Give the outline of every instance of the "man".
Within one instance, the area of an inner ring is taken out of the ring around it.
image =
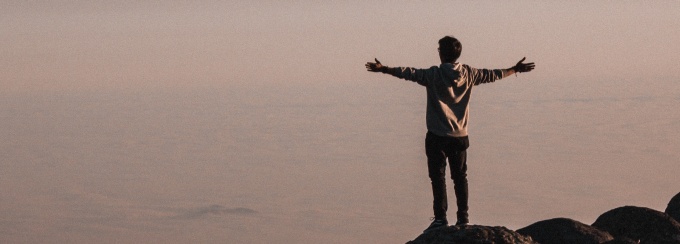
[[[468,214],[468,191],[466,150],[469,146],[468,134],[467,130],[470,98],[473,86],[485,83],[489,83],[520,72],[528,72],[534,69],[534,63],[523,63],[524,58],[511,68],[505,69],[478,69],[456,62],[461,53],[462,45],[455,37],[447,36],[439,40],[439,53],[441,65],[432,67],[428,69],[419,69],[407,67],[387,67],[375,59],[375,63],[369,62],[365,65],[368,71],[384,73],[415,82],[426,87],[427,95],[426,126],[428,130],[425,143],[429,175],[431,182],[434,200],[433,202],[434,220],[425,231],[448,225],[446,213],[448,207],[445,181],[446,159],[448,159],[458,207],[456,225],[465,225],[469,223]]]

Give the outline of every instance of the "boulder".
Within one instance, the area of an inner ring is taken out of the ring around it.
[[[680,193],[679,193],[673,197],[668,204],[667,209],[666,207],[665,213],[666,213],[677,221],[680,222]]]
[[[643,244],[647,243],[662,244],[671,243],[676,244],[680,244],[680,224],[668,215],[664,213],[648,208],[631,206],[624,206],[609,211],[599,216],[592,226],[609,233],[616,238],[628,238],[634,240],[638,240]]]
[[[621,237],[619,237],[612,240],[602,243],[603,244],[640,244],[640,242],[639,240],[635,240],[635,241],[629,238]]]
[[[412,241],[407,242],[407,244],[429,244],[436,243],[459,244],[479,244],[483,243],[498,244],[538,244],[529,237],[524,236],[518,233],[503,227],[493,227],[477,225],[470,225],[466,226],[448,226],[432,230],[422,234]]]
[[[534,241],[544,244],[580,243],[585,244],[598,244],[615,239],[610,234],[593,227],[571,219],[565,218],[556,218],[537,222],[521,229],[518,229],[517,232],[523,235],[532,237]]]

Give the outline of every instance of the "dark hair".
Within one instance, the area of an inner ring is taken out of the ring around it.
[[[454,62],[460,57],[462,49],[462,44],[455,38],[451,36],[445,36],[439,40],[439,51],[442,58],[444,62]]]

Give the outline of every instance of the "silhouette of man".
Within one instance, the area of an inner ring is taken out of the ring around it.
[[[448,158],[458,208],[456,225],[465,225],[469,223],[468,214],[468,191],[466,150],[469,146],[468,134],[467,130],[469,111],[469,103],[473,86],[492,82],[520,72],[529,72],[535,68],[534,63],[523,63],[525,58],[521,59],[515,66],[507,69],[478,69],[456,62],[461,53],[462,45],[455,37],[446,36],[439,40],[439,53],[441,64],[427,69],[419,69],[408,67],[389,67],[381,64],[376,58],[374,63],[368,61],[365,65],[368,71],[385,73],[403,79],[412,81],[426,87],[427,93],[426,126],[428,131],[426,135],[425,146],[428,165],[428,171],[432,186],[434,218],[432,223],[424,230],[426,232],[435,228],[448,225],[446,212],[448,207],[445,178],[446,160]]]

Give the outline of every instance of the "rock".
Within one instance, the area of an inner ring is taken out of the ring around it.
[[[643,244],[647,243],[662,244],[669,243],[680,244],[680,224],[668,215],[664,213],[648,208],[631,206],[623,206],[609,211],[599,216],[592,226],[609,233],[616,238],[629,238],[633,240],[639,240]]]
[[[667,209],[666,207],[665,213],[666,213],[677,221],[680,222],[680,193],[679,193],[673,197],[668,204]]]
[[[593,227],[571,219],[565,218],[556,218],[537,222],[516,231],[523,235],[532,237],[534,241],[544,244],[578,243],[587,244],[598,244],[615,239],[610,234]]]
[[[635,241],[629,238],[621,237],[608,241],[601,244],[640,244],[640,242],[639,240],[635,240]]]
[[[503,227],[493,227],[477,225],[470,225],[466,226],[450,226],[438,228],[422,234],[412,241],[407,242],[407,244],[429,244],[436,243],[459,244],[483,244],[538,244],[529,237],[524,236],[518,233]]]

